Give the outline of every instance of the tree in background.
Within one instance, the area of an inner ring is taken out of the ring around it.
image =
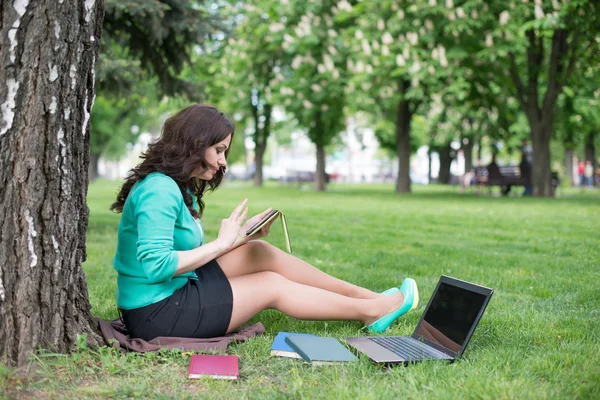
[[[87,334],[90,342],[101,343],[97,322],[92,318],[85,277],[81,266],[86,257],[85,246],[88,212],[86,203],[90,138],[90,116],[95,90],[94,68],[102,29],[103,1],[83,2],[77,0],[51,1],[40,0],[31,5],[26,2],[3,3],[0,12],[3,23],[0,27],[0,98],[2,120],[0,127],[0,225],[2,229],[0,244],[0,359],[13,365],[25,363],[29,353],[40,348],[61,352],[72,346],[80,334]]]
[[[501,63],[506,74],[494,77],[504,83],[507,74],[513,87],[513,95],[518,101],[528,121],[533,149],[532,176],[535,196],[553,196],[552,189],[550,155],[550,142],[558,97],[571,75],[577,62],[598,47],[597,32],[599,10],[596,2],[589,0],[564,2],[535,0],[535,2],[468,2],[469,7],[489,9],[478,21],[478,31],[485,41],[487,49],[480,51],[479,55],[492,61]]]
[[[158,101],[161,96],[183,96],[189,100],[196,101],[206,99],[205,74],[191,76],[184,71],[191,66],[193,57],[213,36],[223,31],[224,25],[217,12],[218,8],[209,9],[205,6],[184,0],[165,1],[161,0],[131,0],[125,1],[107,0],[104,21],[104,33],[97,65],[97,84],[98,102],[92,114],[92,136],[89,173],[91,179],[97,178],[98,160],[102,156],[112,159],[121,157],[125,152],[127,143],[135,143],[140,132],[160,122],[162,114],[173,110],[176,104]]]
[[[355,90],[362,95],[352,96],[357,108],[364,109],[394,123],[394,141],[399,170],[395,190],[399,193],[410,193],[411,124],[414,115],[427,109],[427,101],[445,85],[457,83],[456,77],[462,73],[459,69],[454,69],[462,58],[467,56],[455,39],[459,29],[464,29],[469,22],[461,8],[458,19],[454,13],[451,18],[447,17],[444,4],[435,0],[413,0],[405,2],[401,5],[396,1],[380,0],[355,4],[349,14],[343,16],[356,22],[347,31],[346,39],[353,51],[348,67],[355,74],[350,87],[351,92]]]
[[[104,35],[99,66],[99,70],[115,72],[107,75],[107,79],[100,82],[99,91],[118,91],[136,85],[140,77],[134,77],[133,81],[124,80],[123,72],[127,73],[127,67],[133,67],[135,73],[141,68],[157,77],[162,93],[169,95],[186,95],[191,99],[201,98],[203,84],[197,80],[184,80],[180,75],[185,66],[190,64],[192,51],[214,35],[222,34],[226,27],[218,13],[220,9],[216,3],[206,3],[183,0],[107,0],[104,24]],[[116,52],[108,50],[115,47],[122,50]]]
[[[283,40],[283,23],[285,19],[278,3],[261,0],[241,3],[234,2],[230,14],[236,25],[231,36],[223,46],[219,65],[219,81],[230,94],[222,99],[227,103],[226,107],[240,117],[239,119],[252,126],[250,135],[254,143],[254,186],[263,186],[263,163],[268,141],[272,131],[274,106],[272,94],[275,86],[284,78],[279,71],[283,52],[281,45]]]
[[[345,103],[346,63],[348,49],[340,35],[346,24],[338,22],[335,17],[339,5],[336,1],[309,2],[294,0],[283,6],[287,15],[283,45],[288,58],[281,70],[283,78],[279,87],[277,98],[283,102],[286,111],[296,119],[301,127],[305,129],[309,138],[316,146],[316,190],[325,190],[326,184],[325,162],[326,150],[333,140],[345,127],[344,110]]]

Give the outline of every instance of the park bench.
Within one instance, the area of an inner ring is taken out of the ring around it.
[[[526,174],[522,175],[519,166],[500,166],[497,171],[493,170],[489,171],[487,167],[480,167],[476,168],[476,184],[480,185],[491,186],[518,185],[523,186],[531,183],[531,178],[530,174]]]
[[[280,179],[284,183],[297,184],[299,188],[305,183],[315,182],[316,178],[315,172],[311,171],[287,170],[285,175]],[[329,183],[329,174],[326,174],[326,182]]]
[[[503,194],[507,195],[511,186],[522,186],[531,185],[532,182],[530,170],[523,175],[519,166],[499,166],[497,170],[492,170],[490,174],[488,167],[477,167],[475,170],[475,184],[479,187],[484,186],[488,186],[491,193],[491,187],[495,186],[499,186]],[[555,193],[560,181],[558,174],[559,173],[552,171],[552,181],[553,193]]]
[[[287,170],[285,175],[282,180],[287,183],[297,183],[299,184],[307,182],[313,182],[315,179],[315,172],[310,171]]]
[[[477,167],[475,170],[475,182],[478,187],[485,186],[489,187],[490,194],[492,186],[500,186],[503,195],[507,195],[510,190],[511,186],[525,186],[531,184],[531,178],[530,171],[526,171],[529,173],[522,174],[519,166],[500,166],[496,169],[491,170],[487,167]]]

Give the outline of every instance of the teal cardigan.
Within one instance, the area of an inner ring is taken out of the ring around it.
[[[117,307],[128,310],[146,306],[155,303],[172,295],[174,291],[182,287],[191,279],[197,279],[196,273],[192,272],[174,276],[178,263],[178,251],[191,250],[201,245],[204,238],[202,225],[194,219],[185,204],[181,191],[173,179],[161,173],[155,172],[133,186],[125,202],[118,230],[118,242],[113,264],[118,273],[117,284]]]

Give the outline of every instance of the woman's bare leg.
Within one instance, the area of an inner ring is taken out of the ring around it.
[[[235,277],[230,279],[233,295],[233,310],[228,332],[234,331],[261,311],[267,309],[276,309],[292,317],[303,320],[354,320],[369,324],[400,307],[404,300],[402,292],[389,296],[380,296],[374,299],[359,299],[345,296],[332,292],[292,281],[279,274],[268,271]]]
[[[264,241],[255,240],[241,246],[225,254],[217,259],[226,276],[230,279],[259,272],[268,271],[275,272],[292,281],[354,298],[373,299],[380,297],[380,294],[336,278],[329,275],[302,260],[275,247]]]

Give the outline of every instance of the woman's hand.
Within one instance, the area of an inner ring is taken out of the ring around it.
[[[267,216],[272,210],[272,208],[269,208],[261,213],[249,219],[240,230],[240,236],[243,236],[248,230]],[[248,240],[259,239],[264,237],[268,235],[270,227],[275,219],[273,219],[262,228],[251,236],[246,239]]]
[[[220,243],[224,251],[230,250],[236,243],[239,238],[240,229],[246,217],[249,208],[244,208],[249,200],[245,199],[232,211],[230,217],[222,220],[220,229],[216,241]]]

